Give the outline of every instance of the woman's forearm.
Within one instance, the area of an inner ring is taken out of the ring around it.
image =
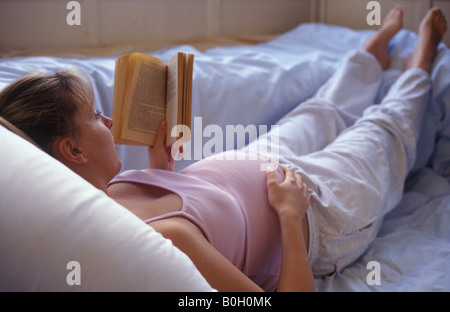
[[[315,286],[313,276],[307,253],[307,244],[305,235],[303,230],[307,233],[308,228],[303,229],[303,222],[310,202],[310,196],[306,185],[299,174],[295,174],[291,169],[284,167],[285,178],[283,182],[279,184],[273,171],[268,171],[267,174],[268,199],[271,206],[277,214],[279,219],[281,229],[282,249],[282,260],[278,291],[315,291]]]
[[[285,215],[280,217],[280,221],[282,240],[282,261],[280,278],[277,291],[315,291],[315,285],[312,271],[307,254],[307,248],[303,233],[302,218],[297,215]]]

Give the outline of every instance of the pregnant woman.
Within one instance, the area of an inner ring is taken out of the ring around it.
[[[59,71],[51,75],[31,75],[18,79],[0,92],[0,123],[27,138],[110,196],[169,239],[189,256],[211,286],[221,291],[314,291],[314,276],[323,276],[345,267],[361,255],[376,235],[383,216],[397,204],[402,195],[404,180],[414,161],[417,139],[430,88],[430,70],[437,47],[447,29],[444,14],[436,8],[429,11],[420,26],[418,43],[401,75],[380,104],[372,105],[382,77],[382,71],[390,64],[387,49],[390,40],[402,27],[402,10],[397,7],[388,14],[381,28],[360,50],[349,53],[338,70],[311,100],[301,104],[279,122],[280,140],[280,161],[284,166],[268,172],[261,171],[261,166],[271,162],[265,156],[248,157],[258,142],[250,144],[246,151],[230,151],[198,162],[179,172],[173,172],[173,160],[165,148],[164,139],[167,129],[161,123],[156,144],[149,148],[150,169],[144,170],[131,170],[116,176],[121,167],[110,130],[113,120],[94,111],[94,96],[90,82],[79,73]]]

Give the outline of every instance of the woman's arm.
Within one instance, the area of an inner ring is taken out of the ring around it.
[[[303,220],[306,216],[306,211],[309,205],[310,200],[307,187],[303,182],[300,176],[287,168],[284,168],[285,175],[285,179],[280,185],[276,179],[275,173],[271,171],[267,171],[267,176],[268,194],[269,202],[278,215],[280,223],[282,240],[282,262],[278,291],[315,291],[315,285],[311,267],[308,259],[306,242],[303,236]]]
[[[309,195],[299,176],[286,169],[286,177],[282,184],[278,184],[273,173],[268,173],[267,179],[269,194],[269,200],[273,208],[279,214],[282,234],[282,263],[281,274],[278,286],[278,291],[311,291],[315,290],[314,282],[310,265],[307,256],[306,244],[302,232],[302,221],[309,203]],[[201,231],[190,221],[182,217],[174,217],[150,223],[152,227],[166,238],[172,240],[173,244],[189,256],[195,265],[211,286],[219,291],[261,291],[263,290],[237,268],[208,242]]]
[[[154,229],[168,239],[189,257],[203,276],[213,288],[221,292],[255,292],[263,290],[251,280],[211,245],[196,226],[188,220],[182,217],[174,217],[156,221],[150,224]]]

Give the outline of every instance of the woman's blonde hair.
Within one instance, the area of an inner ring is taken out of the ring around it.
[[[94,103],[94,94],[91,82],[87,75],[77,69],[61,69],[51,74],[38,73],[27,75],[18,79],[7,86],[0,93],[0,118],[5,120],[4,125],[10,124],[9,129],[17,128],[32,140],[46,152],[52,154],[53,144],[57,138],[66,137],[74,137],[78,134],[74,119],[75,114],[78,110],[91,108]]]

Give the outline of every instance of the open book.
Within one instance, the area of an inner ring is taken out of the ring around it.
[[[162,120],[167,120],[167,129],[166,146],[170,146],[181,136],[177,133],[178,137],[171,137],[172,128],[177,125],[187,125],[190,129],[191,115],[192,83],[193,65],[194,55],[180,52],[171,58],[167,64],[161,60],[143,53],[133,53],[122,56],[116,61],[113,106],[113,126],[111,130],[116,144],[142,145],[153,146],[159,125]]]

